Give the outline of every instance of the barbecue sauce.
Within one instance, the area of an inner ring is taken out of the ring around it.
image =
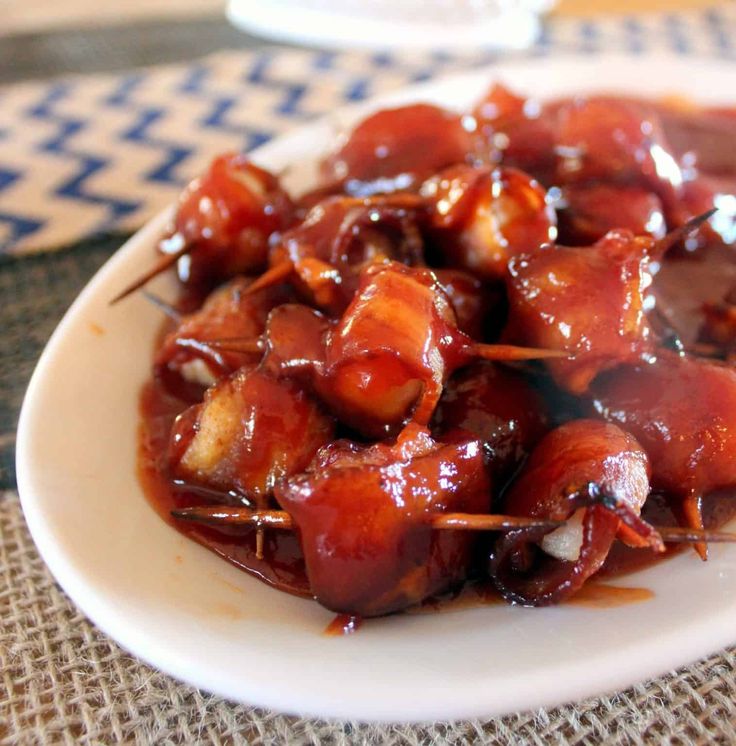
[[[265,534],[262,557],[257,556],[256,531],[216,529],[172,520],[170,510],[203,504],[204,491],[175,486],[167,468],[167,452],[173,419],[187,407],[187,403],[171,395],[159,380],[152,380],[141,391],[138,474],[146,496],[163,519],[178,530],[241,569],[280,590],[300,596],[312,597],[297,534],[285,531],[269,531]],[[704,319],[703,304],[718,304],[736,293],[736,253],[724,238],[728,236],[728,225],[725,232],[704,231],[706,237],[683,245],[665,257],[653,281],[652,296],[659,313],[671,327],[679,342],[687,344],[697,341]],[[670,105],[658,108],[664,133],[675,155],[694,154],[691,158],[704,176],[703,187],[724,195],[726,207],[729,199],[736,205],[736,110],[724,109],[699,111],[691,107],[674,108]],[[599,573],[569,603],[604,608],[646,600],[652,593],[644,589],[610,586],[599,581],[636,571],[672,556],[690,545],[671,545],[663,555],[646,549],[631,549],[616,541]],[[356,192],[374,190],[376,181],[409,173],[411,184],[428,175],[425,162],[417,170],[401,162],[394,170],[367,171],[349,159],[363,156],[356,152],[342,151],[328,165],[333,179],[353,180]],[[451,597],[428,600],[410,612],[442,611],[501,602],[498,594],[483,585],[469,583],[464,591]],[[732,491],[720,491],[705,498],[704,523],[707,528],[718,528],[736,515],[736,503]],[[655,493],[647,500],[642,516],[656,525],[676,525],[676,519],[665,497]],[[458,121],[452,120],[452,141],[432,168],[450,165],[467,146],[467,134]],[[646,218],[660,209],[660,202],[638,184],[631,186]],[[348,634],[360,626],[355,617],[340,617],[329,626],[326,634]],[[692,202],[696,206],[703,193],[693,189]],[[730,219],[728,210],[717,218],[722,224]],[[432,122],[443,118],[430,110]],[[229,499],[237,504],[238,497],[232,494]]]

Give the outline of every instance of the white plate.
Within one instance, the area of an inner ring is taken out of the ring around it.
[[[539,610],[494,606],[434,615],[393,617],[370,621],[351,637],[326,637],[321,633],[333,616],[312,602],[271,590],[166,526],[147,503],[135,476],[138,393],[149,374],[153,341],[160,322],[159,314],[138,296],[111,308],[107,301],[153,260],[152,247],[167,218],[162,214],[131,239],[93,279],[68,312],[48,344],[30,384],[22,412],[17,441],[18,480],[25,515],[40,552],[63,588],[96,624],[136,655],[175,677],[228,698],[290,712],[369,720],[426,720],[484,716],[554,704],[620,688],[688,662],[736,641],[736,547],[714,545],[708,564],[688,553],[621,582],[654,590],[650,601],[605,610],[572,606]],[[459,107],[468,106],[496,76],[521,90],[548,95],[602,89],[652,95],[677,92],[705,102],[730,102],[736,87],[736,68],[728,64],[667,57],[587,57],[576,59],[546,59],[492,69],[430,84],[383,99],[381,105],[420,98]],[[328,146],[333,134],[329,123],[317,123],[260,149],[256,160],[275,170]],[[159,279],[159,291],[174,290],[171,278]]]

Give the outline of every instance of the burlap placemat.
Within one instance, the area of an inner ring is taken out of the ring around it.
[[[111,742],[162,743],[232,743],[347,744],[366,743],[399,744],[490,742],[507,744],[692,743],[736,743],[736,653],[730,649],[676,673],[643,684],[613,696],[587,700],[567,707],[517,714],[497,719],[435,724],[427,726],[367,725],[351,722],[332,722],[286,716],[233,703],[181,684],[135,659],[95,629],[58,588],[35,550],[21,514],[17,494],[9,490],[0,496],[0,667],[3,675],[0,696],[0,735],[5,728],[1,743],[107,743]]]

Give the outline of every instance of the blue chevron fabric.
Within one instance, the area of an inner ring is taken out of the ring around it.
[[[96,233],[114,230],[133,230],[176,197],[181,187],[219,152],[235,149],[248,150],[293,127],[348,103],[442,74],[489,63],[495,58],[487,53],[461,57],[444,53],[374,54],[271,48],[262,51],[224,52],[186,64],[145,69],[129,73],[71,77],[60,80],[26,83],[0,88],[0,252],[17,253],[55,249]],[[636,53],[662,51],[736,59],[736,9],[731,4],[699,13],[607,18],[595,22],[551,19],[530,55],[614,51]]]

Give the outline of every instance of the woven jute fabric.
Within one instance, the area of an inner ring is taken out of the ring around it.
[[[36,552],[22,516],[16,492],[6,490],[0,498],[0,668],[3,674],[0,695],[0,743],[50,743],[87,744],[116,742],[157,743],[233,743],[346,744],[367,743],[402,744],[486,742],[543,744],[556,743],[590,744],[609,743],[736,743],[736,650],[728,650],[688,668],[609,697],[585,700],[572,706],[513,715],[504,718],[418,726],[400,725],[367,725],[290,717],[225,701],[172,680],[129,655],[87,621],[60,590]]]

